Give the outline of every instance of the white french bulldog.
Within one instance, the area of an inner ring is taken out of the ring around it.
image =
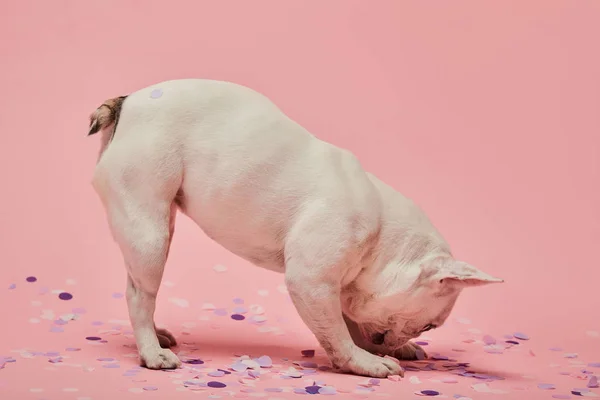
[[[174,230],[177,209],[191,218],[208,236],[238,256],[258,266],[283,273],[289,293],[301,317],[323,347],[336,370],[373,377],[403,374],[395,358],[414,359],[420,347],[408,341],[444,324],[462,288],[502,281],[452,257],[449,247],[423,212],[411,201],[364,170],[353,154],[316,138],[284,114],[264,96],[245,87],[226,82],[206,80],[177,80],[164,82],[123,97],[108,100],[92,114],[89,135],[101,131],[104,137],[92,184],[103,203],[113,235],[122,252],[128,273],[127,298],[130,317],[142,363],[150,369],[179,368],[181,360],[168,348],[176,344],[171,332],[154,327],[155,303]]]

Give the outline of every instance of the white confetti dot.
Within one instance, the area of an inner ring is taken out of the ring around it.
[[[63,391],[66,392],[77,392],[80,390],[77,388],[63,388]]]
[[[189,301],[185,299],[179,298],[169,298],[169,301],[174,304],[180,307],[185,308],[189,307]]]
[[[587,331],[586,334],[591,337],[597,338],[600,337],[600,332],[596,331]]]
[[[211,303],[205,303],[202,305],[202,309],[205,310],[211,310],[211,311],[216,309],[215,305]]]
[[[76,281],[73,279],[67,279],[66,282],[67,285],[76,285]]]
[[[259,296],[265,297],[269,295],[269,291],[264,289],[260,290],[258,290],[258,295],[261,295]]]
[[[144,392],[142,388],[131,388],[130,387],[129,392],[134,393],[140,393]]]
[[[264,314],[265,311],[263,307],[259,305],[253,304],[254,305],[250,305],[249,308],[250,313],[258,315]]]
[[[36,318],[30,318],[29,321],[30,323],[35,324],[40,323],[41,321],[40,319]]]
[[[288,291],[285,285],[279,285],[277,288],[278,291],[283,294],[287,294],[288,292]]]
[[[42,305],[42,302],[41,301],[33,300],[35,301],[31,301],[31,305],[35,307],[38,307]]]
[[[34,393],[38,393],[43,392],[43,389],[39,388],[30,388],[30,390],[29,388],[30,392]]]
[[[213,269],[214,271],[219,272],[223,272],[227,271],[227,267],[223,265],[219,264],[218,264],[213,267]]]
[[[419,378],[415,376],[412,376],[409,378],[409,382],[412,384],[420,384],[422,383],[420,379]]]
[[[162,284],[167,287],[174,287],[175,285],[176,284],[170,281],[164,281]]]

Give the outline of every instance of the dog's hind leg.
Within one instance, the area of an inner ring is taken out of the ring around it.
[[[170,349],[160,346],[168,347],[175,344],[173,336],[166,331],[155,329],[154,316],[156,299],[162,278],[172,236],[176,206],[174,200],[181,183],[182,170],[172,158],[175,155],[150,150],[146,147],[132,147],[130,152],[127,143],[113,143],[102,157],[97,167],[93,183],[104,204],[113,235],[122,252],[128,273],[127,284],[127,300],[130,318],[142,364],[151,369],[170,369],[179,367],[182,363]]]

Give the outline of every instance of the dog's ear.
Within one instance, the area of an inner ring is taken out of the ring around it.
[[[432,277],[440,284],[445,286],[466,287],[472,287],[485,285],[493,283],[501,283],[505,280],[490,275],[467,263],[460,261],[446,262]]]

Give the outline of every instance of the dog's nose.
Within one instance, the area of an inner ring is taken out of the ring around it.
[[[384,343],[385,337],[385,333],[381,333],[379,332],[372,335],[372,343],[376,345],[381,345]]]

